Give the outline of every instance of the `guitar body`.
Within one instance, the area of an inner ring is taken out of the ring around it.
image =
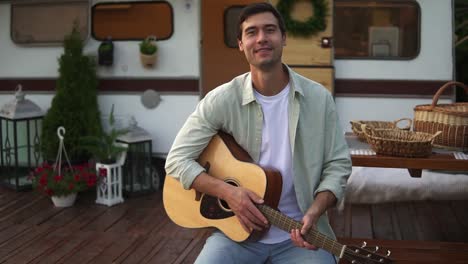
[[[282,185],[282,177],[278,171],[262,168],[252,163],[250,156],[227,134],[221,132],[214,136],[206,148],[199,157],[198,161],[211,176],[231,184],[249,189],[264,199],[265,204],[256,204],[258,208],[272,225],[288,232],[292,229],[298,229],[302,228],[302,223],[291,218],[276,210],[281,193]],[[259,238],[260,233],[250,233],[245,231],[236,217],[225,202],[215,197],[207,195],[191,190],[184,190],[179,181],[167,174],[163,191],[163,202],[166,211],[171,220],[182,227],[193,228],[213,227],[217,228],[234,241],[243,241],[250,237]],[[310,229],[303,237],[308,242],[326,250],[336,256],[347,260],[351,263],[372,264],[388,264],[392,263],[389,250],[385,256],[377,253],[379,248],[367,248],[365,241],[361,247],[343,245],[314,229]]]
[[[264,169],[250,162],[252,158],[228,135],[221,132],[214,136],[209,144],[199,157],[198,162],[207,169],[207,173],[213,177],[234,185],[244,187],[249,189],[264,199],[266,204],[276,208],[280,197],[282,185],[281,176],[278,171]],[[235,241],[245,241],[251,234],[245,231],[237,218],[225,202],[214,197],[197,192],[193,189],[189,190],[185,190],[179,181],[167,174],[165,181],[163,192],[163,201],[166,212],[172,221],[181,226],[189,228],[215,227],[222,231],[225,235]]]

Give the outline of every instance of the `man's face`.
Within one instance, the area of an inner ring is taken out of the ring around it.
[[[268,12],[253,15],[246,19],[242,24],[242,39],[238,42],[240,51],[243,51],[249,64],[257,68],[267,70],[271,68],[275,65],[281,62],[282,51],[287,39],[282,34],[278,24],[277,20],[273,14]]]

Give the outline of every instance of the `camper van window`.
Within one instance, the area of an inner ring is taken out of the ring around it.
[[[76,21],[83,41],[89,36],[88,27],[88,0],[81,1],[54,3],[50,1],[41,3],[35,2],[12,3],[11,8],[11,26],[10,33],[12,41],[17,44],[26,45],[61,45],[65,36],[71,32]]]
[[[156,36],[158,40],[162,40],[169,39],[173,33],[173,8],[167,1],[158,1],[156,2],[117,2],[101,3],[97,4],[92,7],[92,34],[95,39],[102,41],[110,37],[114,40],[140,40],[145,38],[150,35]]]
[[[387,59],[408,60],[417,56],[419,52],[420,32],[420,8],[417,2],[413,0],[383,1],[359,0],[335,0],[335,30],[334,34],[335,42],[335,57],[338,59],[348,58],[363,59]]]
[[[239,17],[239,15],[244,6],[232,6],[228,8],[227,8],[224,13],[224,41],[226,46],[230,48],[238,48],[237,37],[237,21]]]

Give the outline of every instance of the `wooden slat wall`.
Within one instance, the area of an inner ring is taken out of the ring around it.
[[[334,90],[334,69],[332,68],[323,68],[315,67],[311,68],[301,67],[292,67],[293,70],[307,78],[308,78],[321,84],[326,88],[333,94]]]

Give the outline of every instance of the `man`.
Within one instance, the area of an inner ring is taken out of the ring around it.
[[[287,215],[303,223],[302,229],[287,233],[272,226],[259,241],[234,242],[216,230],[207,241],[196,263],[263,263],[267,261],[274,263],[336,263],[331,254],[304,241],[302,236],[311,228],[316,228],[325,235],[335,238],[325,213],[328,208],[333,207],[342,196],[351,167],[348,149],[339,126],[332,96],[324,87],[297,74],[281,62],[282,50],[286,43],[285,26],[280,14],[269,3],[256,3],[245,7],[240,14],[238,39],[239,49],[243,52],[250,66],[250,72],[239,76],[208,93],[185,123],[176,138],[166,162],[166,173],[177,177],[185,189],[193,189],[225,200],[246,231],[262,230],[268,227],[268,222],[255,205],[263,202],[262,198],[246,188],[233,186],[211,176],[195,161],[214,135],[220,130],[229,133],[250,155],[256,163],[263,167],[274,167],[281,172],[283,179],[282,191],[278,208]]]

